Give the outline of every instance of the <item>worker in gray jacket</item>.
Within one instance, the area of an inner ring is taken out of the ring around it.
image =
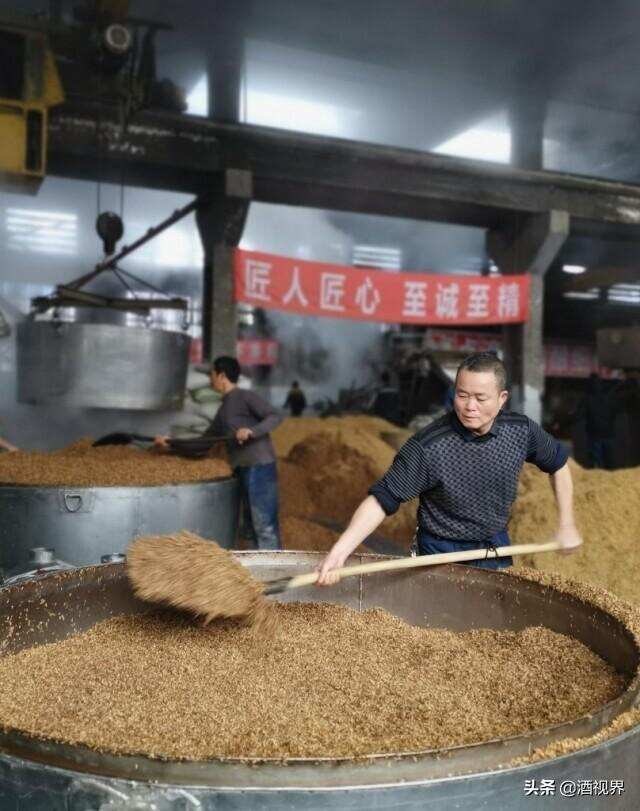
[[[205,435],[231,437],[226,443],[231,466],[240,486],[244,531],[249,542],[259,549],[274,550],[281,549],[279,533],[277,472],[275,452],[269,434],[282,422],[282,416],[265,400],[253,391],[239,388],[237,384],[240,373],[240,365],[234,357],[220,356],[211,364],[198,369],[209,373],[212,388],[222,395],[222,404]],[[156,437],[156,445],[166,446],[168,437]]]

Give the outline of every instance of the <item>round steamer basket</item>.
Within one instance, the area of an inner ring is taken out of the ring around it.
[[[68,809],[124,809],[177,811],[217,809],[416,809],[476,809],[566,808],[568,800],[558,795],[526,796],[527,781],[553,780],[556,787],[564,781],[625,781],[623,796],[581,796],[579,809],[640,808],[640,785],[636,777],[640,750],[640,726],[572,753],[515,768],[509,763],[555,741],[587,737],[600,731],[638,702],[638,668],[640,653],[630,630],[600,606],[523,577],[460,566],[445,566],[348,578],[332,589],[305,588],[280,596],[282,600],[334,602],[360,611],[380,606],[411,624],[461,631],[483,628],[514,631],[538,625],[580,640],[627,677],[627,688],[619,697],[583,718],[515,737],[437,751],[387,753],[356,760],[300,760],[251,762],[240,759],[200,762],[155,760],[143,757],[109,755],[81,747],[48,742],[9,732],[0,735],[0,795],[3,807],[28,811]],[[3,654],[62,639],[115,615],[146,611],[149,607],[134,598],[121,562],[71,571],[0,590],[0,628]],[[315,553],[238,552],[238,559],[263,581],[311,570],[323,556]],[[373,559],[377,556],[355,556],[356,561]]]

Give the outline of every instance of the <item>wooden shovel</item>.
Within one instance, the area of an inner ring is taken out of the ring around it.
[[[559,542],[553,541],[542,544],[525,544],[485,549],[433,554],[374,562],[343,567],[334,571],[340,578],[383,571],[392,571],[420,567],[512,556],[557,551],[563,548]],[[320,574],[315,571],[293,577],[267,581],[263,583],[265,595],[271,595],[316,583]]]

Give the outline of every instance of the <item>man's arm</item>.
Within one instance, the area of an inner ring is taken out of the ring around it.
[[[259,421],[258,423],[250,428],[241,427],[236,434],[238,441],[242,442],[252,438],[258,438],[267,434],[274,430],[283,421],[283,415],[279,414],[271,404],[258,395],[253,392],[247,392],[247,404],[250,410]],[[237,436],[240,432],[241,436]]]
[[[573,483],[569,466],[566,462],[563,467],[550,475],[550,479],[558,510],[559,516],[558,527],[553,539],[562,544],[564,552],[568,553],[576,550],[583,542],[575,523],[573,507]]]
[[[332,574],[332,570],[341,566],[357,546],[381,524],[385,517],[396,512],[401,504],[413,498],[429,488],[430,484],[428,469],[420,443],[413,436],[400,449],[384,476],[369,489],[369,495],[359,506],[355,512],[348,527],[328,553],[320,567],[319,585],[333,585],[338,579]]]
[[[369,495],[359,506],[353,515],[347,528],[336,542],[321,564],[319,571],[318,585],[332,585],[338,582],[338,577],[332,570],[342,567],[349,556],[382,522],[386,515],[375,496]]]

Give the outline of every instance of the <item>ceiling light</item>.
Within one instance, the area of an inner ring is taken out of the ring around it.
[[[563,293],[564,298],[578,299],[589,300],[593,300],[599,298],[599,292],[597,288],[593,288],[587,291],[572,291]]]
[[[569,264],[565,264],[562,268],[563,271],[570,274],[580,274],[586,272],[586,266]]]

